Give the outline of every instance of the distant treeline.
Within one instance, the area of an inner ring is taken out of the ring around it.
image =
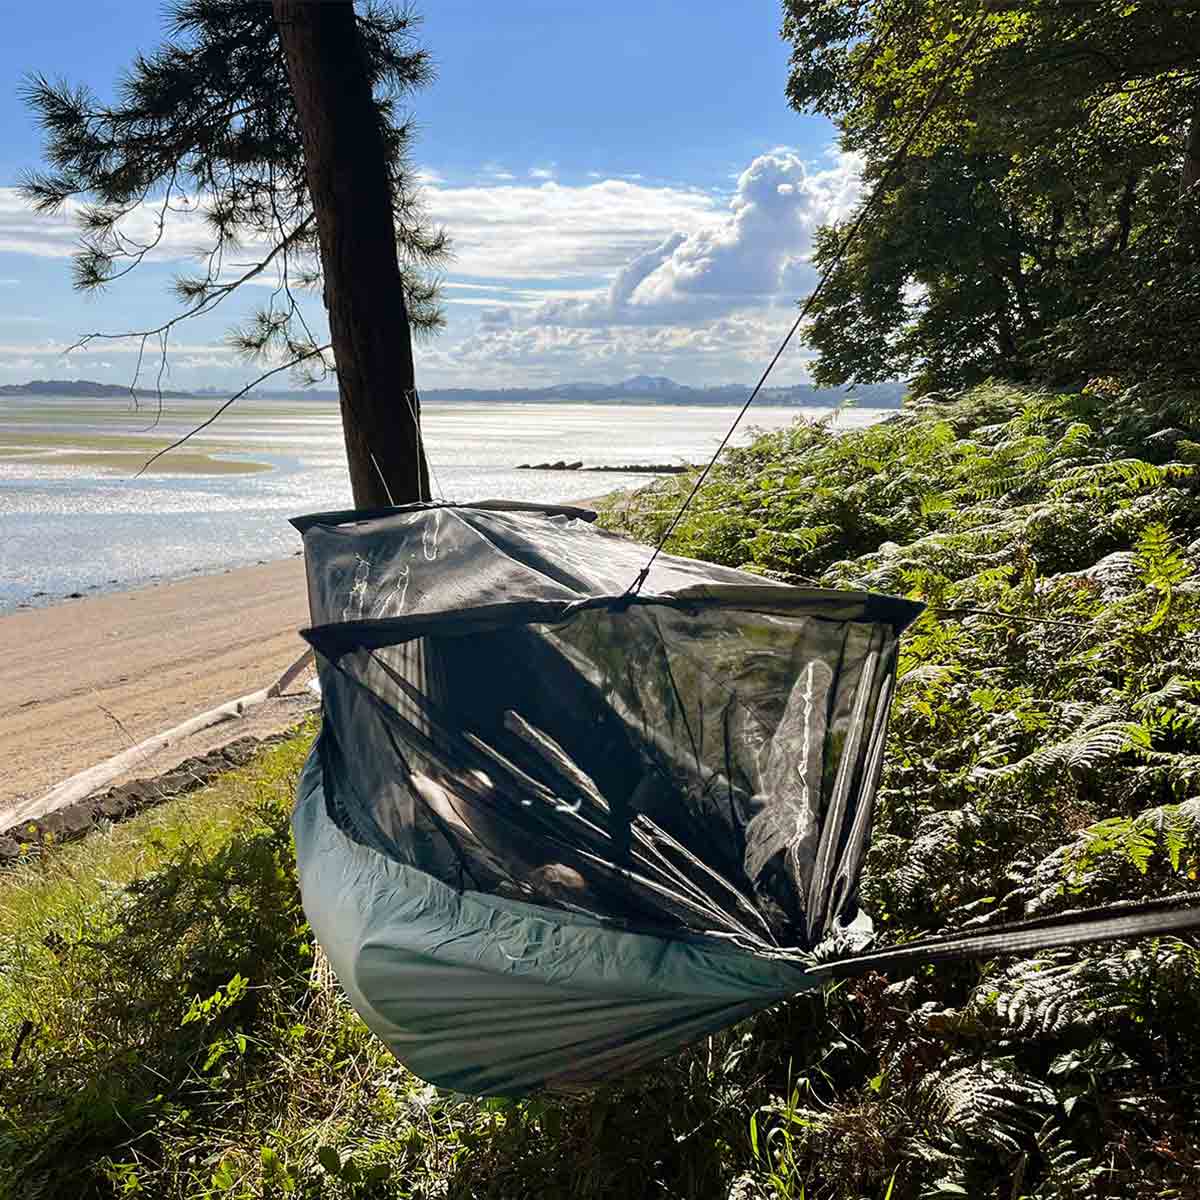
[[[693,388],[667,379],[642,377],[617,384],[576,383],[544,388],[485,389],[481,388],[422,389],[421,399],[432,402],[501,403],[589,403],[739,405],[751,391],[748,385],[725,385],[709,388]],[[820,387],[801,385],[763,389],[755,403],[760,406],[810,406],[833,407],[852,402],[868,407],[899,408],[907,387],[902,382],[887,382],[848,387]],[[0,385],[0,395],[32,395],[95,398],[123,398],[131,395],[128,387],[85,380],[36,380],[26,384]],[[249,394],[260,398],[336,401],[338,394],[330,389],[257,390]],[[221,389],[206,388],[191,392],[134,390],[139,400],[161,396],[167,399],[219,396],[229,394]]]
[[[130,396],[132,390],[127,386],[108,384],[87,380],[35,380],[22,384],[0,385],[0,396],[38,395],[47,396],[68,396],[86,398],[122,398]],[[161,397],[167,399],[192,397],[196,393],[174,390],[161,390],[133,389],[133,395],[140,399]]]

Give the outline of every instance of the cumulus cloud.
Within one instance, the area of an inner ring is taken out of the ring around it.
[[[508,309],[489,310],[465,338],[453,342],[439,341],[422,346],[420,370],[427,386],[478,386],[482,381],[497,386],[546,385],[581,379],[619,379],[635,374],[667,374],[681,382],[703,385],[725,382],[743,382],[757,374],[776,347],[782,329],[791,318],[790,310],[740,313],[692,325],[577,326],[521,324]],[[806,382],[809,357],[799,350],[781,365],[774,378],[779,383]]]
[[[633,256],[617,270],[605,295],[585,301],[548,301],[534,316],[545,323],[574,324],[650,323],[695,320],[805,291],[815,279],[809,261],[813,231],[818,225],[845,217],[860,195],[858,164],[847,156],[824,169],[814,169],[792,151],[780,148],[757,157],[740,175],[728,209],[719,221],[694,230],[676,229],[652,247]]]
[[[624,245],[627,253],[607,270],[607,283],[576,294],[540,290],[544,300],[530,308],[528,294],[517,304],[497,292],[466,335],[432,350],[426,365],[440,381],[476,379],[483,375],[497,382],[552,382],[568,378],[615,378],[628,373],[668,373],[684,382],[705,383],[750,379],[769,358],[794,316],[794,301],[816,281],[810,258],[815,227],[848,216],[860,198],[859,164],[845,155],[814,166],[786,147],[757,156],[737,178],[733,194],[722,200],[709,194],[614,179],[571,189],[549,184],[524,196],[522,202],[544,214],[545,238],[553,239],[572,224],[551,211],[554,205],[583,218],[547,262],[561,276],[569,263],[600,269]],[[777,370],[777,383],[807,380],[810,356],[797,348]],[[498,248],[487,247],[484,257],[515,273],[525,273]],[[545,259],[546,246],[533,248],[535,271]],[[661,223],[678,206],[684,219]],[[528,278],[529,293],[538,294],[537,275]],[[613,199],[596,211],[595,200]],[[572,236],[587,238],[584,244],[572,244]]]
[[[794,315],[793,303],[814,281],[809,259],[815,226],[847,215],[860,196],[857,165],[845,156],[808,164],[792,149],[778,148],[755,158],[736,178],[732,190],[649,183],[649,178],[593,173],[574,185],[552,178],[552,166],[535,167],[519,180],[499,162],[488,162],[476,183],[458,186],[427,170],[423,190],[430,218],[450,232],[455,256],[444,282],[451,323],[443,336],[420,347],[420,371],[425,385],[554,382],[572,378],[616,378],[626,373],[663,373],[693,383],[748,379],[769,355]],[[0,250],[57,258],[73,253],[78,235],[71,210],[50,217],[33,213],[14,189],[0,188]],[[156,258],[187,259],[209,239],[197,213],[177,218]],[[235,370],[222,346],[176,347],[173,362],[211,380],[220,369]],[[0,347],[10,358],[0,371],[62,352],[59,345]],[[781,364],[780,381],[798,381],[806,375],[802,353]],[[150,209],[132,215],[130,234],[149,236],[154,214]],[[121,370],[133,347],[117,344],[104,346]],[[48,332],[71,335],[50,322]]]

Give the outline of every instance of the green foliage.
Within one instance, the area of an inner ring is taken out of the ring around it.
[[[795,108],[825,113],[839,124],[844,148],[863,156],[866,182],[882,187],[882,200],[815,306],[809,339],[819,352],[817,378],[828,383],[912,377],[918,393],[976,383],[991,375],[1060,382],[1096,377],[1200,380],[1200,351],[1193,333],[1200,316],[1200,193],[1200,110],[1196,102],[1200,44],[1194,9],[1188,5],[1118,0],[1020,0],[994,5],[972,0],[842,0],[821,4],[784,0],[783,35],[794,47],[787,95]],[[848,221],[817,234],[816,263],[833,267]],[[903,166],[891,171],[893,152],[948,80]]]

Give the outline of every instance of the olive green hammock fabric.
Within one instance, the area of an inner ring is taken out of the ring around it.
[[[304,910],[348,997],[373,1031],[417,1074],[435,1084],[468,1093],[513,1095],[593,1086],[845,971],[986,952],[990,941],[1015,950],[1137,931],[1139,920],[1184,926],[1194,914],[1141,914],[1031,925],[870,954],[871,926],[855,902],[880,770],[899,637],[921,606],[892,596],[788,587],[733,569],[659,554],[636,596],[628,588],[645,564],[646,549],[595,528],[586,510],[487,502],[320,514],[294,521],[304,540],[313,627],[303,632],[318,654],[324,723],[302,775],[293,823]]]

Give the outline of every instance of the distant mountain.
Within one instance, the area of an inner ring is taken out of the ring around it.
[[[130,389],[126,386],[106,384],[88,380],[35,380],[24,384],[0,385],[0,396],[17,395],[67,396],[89,398],[124,398],[130,396]],[[136,389],[134,394],[139,398],[155,398],[160,395],[165,399],[192,398],[196,393],[180,391]]]
[[[699,404],[726,405],[741,404],[750,392],[749,385],[735,384],[698,388],[678,383],[666,377],[639,375],[614,384],[577,382],[542,388],[486,388],[422,389],[422,399],[435,402],[564,403]],[[809,384],[763,388],[755,403],[762,406],[833,407],[850,402],[866,407],[899,408],[907,388],[898,381],[847,388],[819,388]],[[98,398],[124,398],[130,394],[127,387],[84,380],[36,380],[22,385],[0,385],[0,396],[32,395]],[[263,390],[249,393],[260,397],[328,401],[337,399],[334,391],[300,390]],[[168,399],[223,396],[229,393],[209,387],[193,392],[165,391],[160,394]],[[140,388],[136,393],[139,398],[153,398],[157,393]]]
[[[582,402],[734,405],[742,403],[750,392],[749,385],[731,384],[702,388],[680,384],[666,377],[636,376],[616,384],[572,383],[543,388],[483,389],[466,388],[421,390],[423,400],[439,402]],[[850,388],[819,388],[810,384],[763,388],[755,403],[766,406],[835,407],[851,401],[866,407],[899,408],[907,387],[898,381]]]

